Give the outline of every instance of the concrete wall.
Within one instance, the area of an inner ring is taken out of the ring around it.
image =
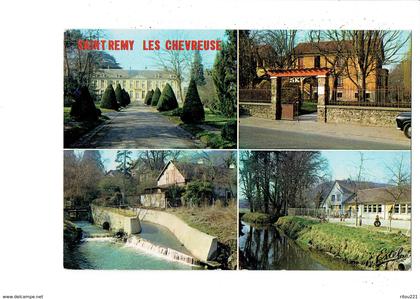
[[[143,206],[148,207],[162,208],[166,208],[166,202],[165,193],[154,193],[152,194],[145,194],[141,195],[141,199],[140,201]]]
[[[108,222],[112,231],[117,231],[122,230],[129,235],[132,234],[139,233],[141,230],[140,220],[136,217],[131,217],[122,215],[111,211],[107,208],[93,205],[91,205],[92,214],[92,218],[95,224],[102,226],[104,222]]]
[[[326,105],[325,108],[326,118],[326,122],[337,123],[352,123],[372,126],[391,127],[396,127],[396,123],[395,119],[397,115],[401,112],[408,111],[412,110],[409,108],[400,108],[378,107],[354,106],[344,106]]]
[[[209,235],[189,226],[182,220],[176,216],[166,212],[144,209],[136,209],[138,213],[140,221],[147,221],[159,224],[168,228],[191,253],[195,257],[202,261],[208,261],[213,257],[217,249],[217,238]]]

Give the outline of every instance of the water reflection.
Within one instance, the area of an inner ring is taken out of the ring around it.
[[[239,241],[240,251],[240,265],[242,269],[263,270],[348,270],[353,269],[351,266],[339,261],[332,260],[301,248],[292,240],[272,226],[253,226],[242,222],[242,228]]]

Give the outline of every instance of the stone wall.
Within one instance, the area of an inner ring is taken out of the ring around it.
[[[97,225],[102,226],[104,222],[108,222],[111,230],[116,232],[122,230],[129,235],[141,232],[141,227],[139,219],[135,216],[131,217],[123,215],[118,213],[112,212],[109,208],[97,206],[95,205],[91,205],[92,215],[93,222]]]
[[[275,119],[275,112],[271,103],[257,103],[245,102],[241,102],[239,103],[240,109],[240,113],[244,115],[246,115],[263,118],[270,119]]]
[[[167,212],[144,209],[135,209],[139,216],[140,221],[147,221],[159,224],[169,229],[185,247],[186,249],[190,251],[192,255],[202,261],[207,261],[214,257],[217,250],[217,238],[204,233],[196,229],[191,227],[182,220],[176,216]]]
[[[378,107],[354,106],[345,106],[325,105],[325,121],[332,123],[351,123],[372,126],[391,127],[395,127],[396,123],[395,118],[400,112],[411,111],[411,108],[400,108]],[[320,118],[320,111],[318,111],[318,121],[322,121]]]

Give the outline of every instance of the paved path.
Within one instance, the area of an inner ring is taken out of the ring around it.
[[[311,120],[293,121],[270,120],[251,117],[240,117],[240,148],[261,149],[365,149],[374,149],[378,150],[395,149],[410,149],[410,140],[406,138],[402,132],[394,128],[371,127],[345,124],[332,124],[318,123]]]
[[[391,227],[394,229],[410,230],[411,232],[411,221],[409,220],[392,220],[391,223]],[[346,219],[343,221],[341,221],[337,218],[329,218],[328,221],[332,223],[340,223],[345,224],[351,226],[355,226],[355,218]],[[363,218],[362,221],[362,225],[365,226],[374,226],[374,223],[375,219],[373,218]],[[385,220],[381,219],[381,227],[388,227],[389,225],[389,220]]]
[[[171,122],[164,116],[157,113],[155,109],[141,104],[133,105],[119,112],[114,112],[106,114],[111,120],[96,132],[90,133],[83,137],[72,147],[85,148],[130,148],[143,149],[147,148],[156,149],[183,149],[198,148],[200,144],[192,138],[190,134],[181,128]]]

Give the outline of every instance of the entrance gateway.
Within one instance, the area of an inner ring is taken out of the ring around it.
[[[317,120],[321,122],[326,122],[326,112],[325,107],[329,94],[328,77],[331,71],[329,68],[306,68],[302,69],[293,69],[289,70],[283,69],[269,69],[266,73],[270,76],[271,82],[271,105],[274,112],[274,119],[293,119],[294,113],[296,108],[294,104],[282,104],[282,98],[284,99],[283,93],[285,93],[282,81],[288,79],[290,83],[300,83],[300,94],[302,97],[308,92],[305,88],[305,83],[309,83],[309,94],[310,98],[315,94],[317,99]],[[315,79],[317,84],[316,89],[316,93],[313,92],[311,82],[308,81],[311,79]]]

